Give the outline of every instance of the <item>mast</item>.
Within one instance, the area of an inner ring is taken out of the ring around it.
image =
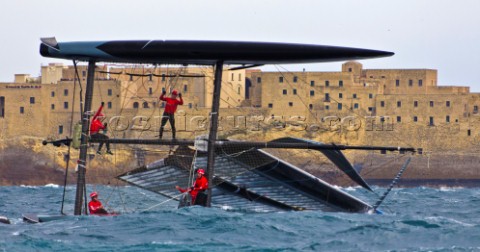
[[[208,142],[208,151],[207,168],[208,182],[212,185],[214,173],[215,153],[215,144],[217,137],[218,121],[218,117],[220,101],[221,87],[223,67],[223,60],[218,60],[215,65],[215,72],[214,87],[212,104],[212,108],[210,116],[210,128]],[[211,196],[212,190],[210,185],[207,191],[207,207],[211,207]]]
[[[80,150],[79,158],[78,163],[77,184],[75,202],[74,215],[82,215],[82,206],[84,195],[85,189],[86,160],[87,156],[87,144],[88,140],[90,113],[93,95],[94,80],[95,70],[95,61],[91,59],[88,63],[88,71],[86,87],[84,108],[82,118],[82,130]]]

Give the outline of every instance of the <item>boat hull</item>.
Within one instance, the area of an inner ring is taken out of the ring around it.
[[[71,42],[57,42],[53,39],[49,40],[42,39],[40,47],[40,54],[45,57],[89,61],[134,63],[169,64],[182,64],[213,65],[220,61],[226,64],[250,64],[254,65],[275,64],[308,63],[354,60],[392,56],[393,52],[356,48],[320,45],[285,43],[257,42],[227,41],[176,41],[154,40],[105,41]]]

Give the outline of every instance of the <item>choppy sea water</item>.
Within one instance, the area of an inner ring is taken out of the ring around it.
[[[0,187],[0,215],[8,217],[13,223],[9,225],[0,224],[0,251],[226,251],[430,251],[480,251],[480,188],[402,188],[393,190],[382,206],[383,215],[339,213],[329,213],[313,211],[264,213],[239,211],[228,211],[217,208],[207,208],[197,207],[177,209],[175,203],[170,201],[160,205],[165,199],[157,195],[133,187],[89,186],[88,191],[100,191],[100,199],[111,208],[123,213],[118,216],[108,217],[86,216],[70,216],[64,219],[37,224],[25,224],[20,217],[22,213],[57,214],[60,210],[62,187],[49,185],[38,187]],[[349,192],[373,204],[378,197],[358,188],[344,188]],[[73,187],[68,187],[65,212],[72,214],[74,193]],[[374,188],[380,195],[385,188]]]

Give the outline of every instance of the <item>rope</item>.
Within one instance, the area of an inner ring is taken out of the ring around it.
[[[172,200],[176,199],[185,194],[189,192],[188,191],[186,192],[185,192],[170,198],[166,200],[152,206],[148,208],[142,210],[139,212],[144,212],[152,209],[159,206],[164,204]]]
[[[404,164],[392,182],[387,190],[382,196],[375,204],[373,208],[374,211],[378,210],[377,209],[381,204],[392,189],[401,177],[403,173],[407,167],[411,160],[411,157],[409,157],[405,162]]]
[[[198,150],[196,149],[195,148],[194,156],[193,156],[190,168],[189,174],[189,178],[188,180],[189,184],[187,186],[188,188],[189,186],[194,184],[193,182],[194,176],[195,164]]]
[[[66,193],[66,189],[68,177],[69,167],[71,152],[71,144],[68,145],[67,156],[66,165],[64,181],[62,198],[61,209],[61,214],[64,214],[64,205]],[[72,107],[70,121],[70,138],[72,138],[73,132],[73,124],[75,100],[76,86],[77,79],[78,79],[80,83],[80,79],[78,78],[74,78],[74,88],[72,98]],[[73,60],[73,63],[75,67],[75,71],[78,75],[78,73],[75,60]]]

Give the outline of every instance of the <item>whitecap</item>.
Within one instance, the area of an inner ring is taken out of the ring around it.
[[[233,207],[225,205],[224,205],[220,207],[223,211],[224,210],[228,211],[229,210],[233,210]]]
[[[356,191],[359,187],[354,186],[356,187],[351,186],[349,187],[342,188],[346,191]]]
[[[151,244],[160,245],[178,245],[182,244],[174,241],[168,240],[170,241],[152,241]]]
[[[447,192],[455,191],[459,189],[463,189],[463,187],[453,187],[441,186],[439,189],[440,191]]]
[[[27,188],[39,188],[37,186],[25,185],[20,185],[20,187]]]
[[[45,185],[45,187],[54,188],[59,188],[59,185],[55,184],[51,184],[53,183]]]
[[[439,216],[429,216],[431,217],[427,217],[424,219],[431,220],[432,220],[436,222],[446,221],[457,224],[468,227],[472,227],[475,226],[474,224],[463,222],[452,218]]]

